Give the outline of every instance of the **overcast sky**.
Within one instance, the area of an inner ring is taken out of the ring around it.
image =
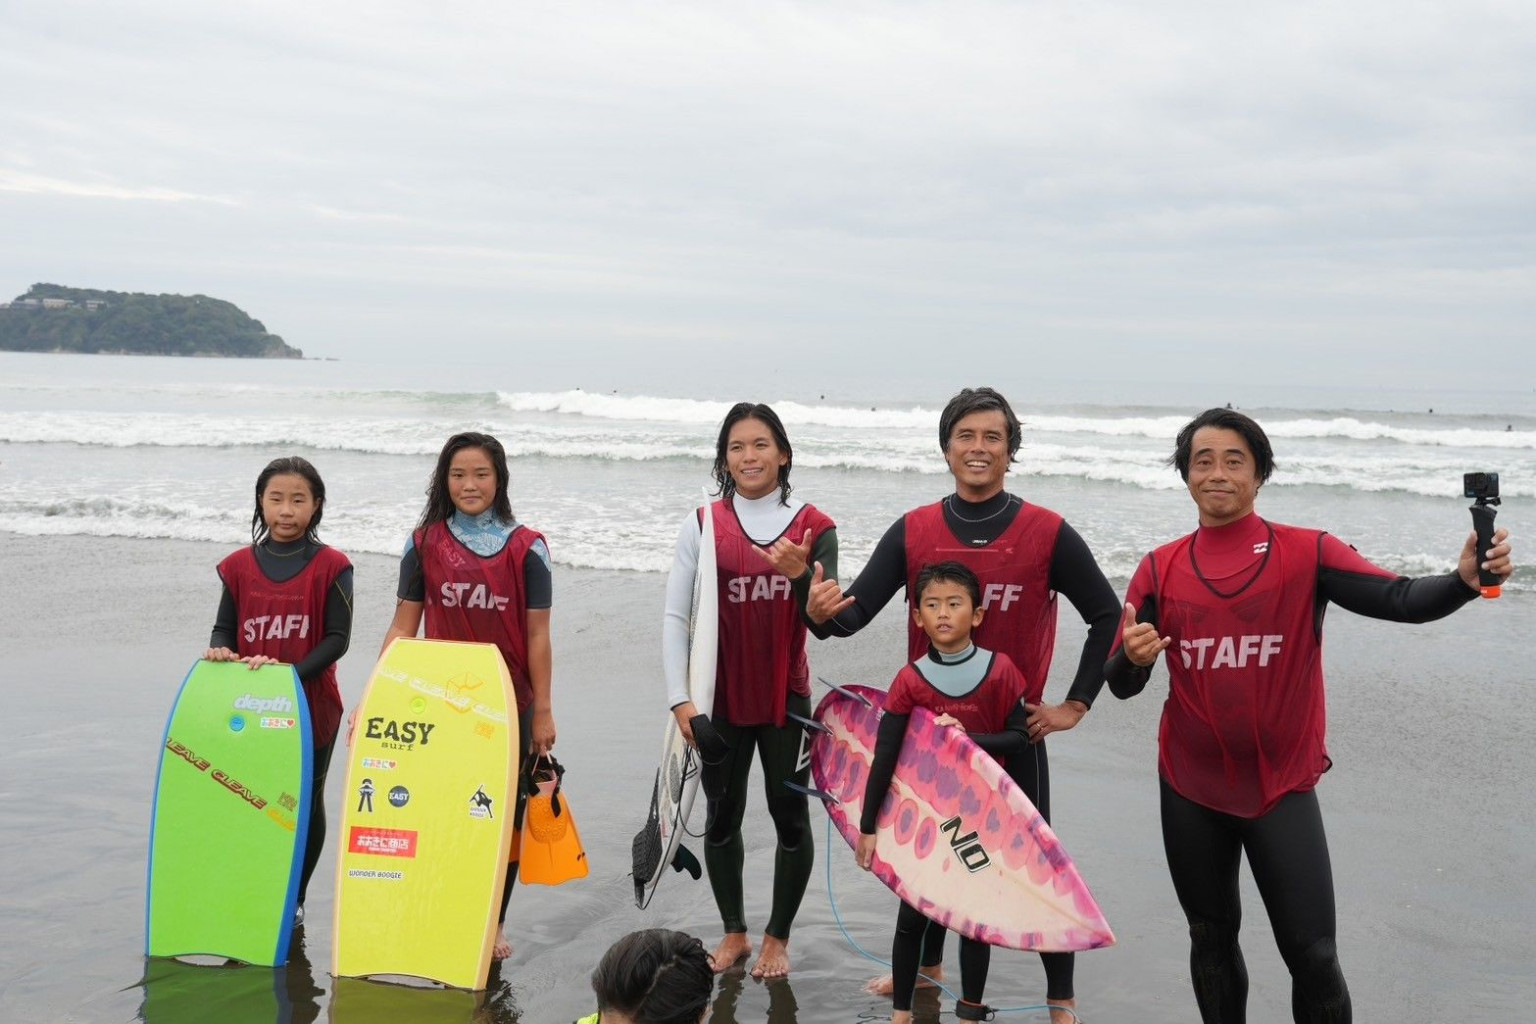
[[[445,351],[466,362],[507,361],[520,352],[573,363],[634,357],[819,362],[838,372],[870,372],[872,345],[892,361],[1026,362],[1045,371],[1167,378],[1260,372],[1277,381],[1351,377],[1409,386],[1475,381],[1478,363],[1497,386],[1530,392],[1536,372],[1536,2],[1212,2],[531,4],[518,2],[20,2],[0,2],[0,297],[39,281],[122,290],[211,294],[232,300],[310,355],[403,361]]]

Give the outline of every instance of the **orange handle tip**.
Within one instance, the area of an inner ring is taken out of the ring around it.
[[[1486,599],[1498,599],[1501,595],[1501,585],[1495,585],[1493,586],[1485,586],[1480,588],[1481,596]]]

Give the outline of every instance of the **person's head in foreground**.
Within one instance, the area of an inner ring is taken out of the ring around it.
[[[597,1024],[698,1024],[704,1019],[714,987],[714,975],[700,939],[670,929],[648,929],[630,933],[614,943],[602,957],[590,979],[598,1004]]]

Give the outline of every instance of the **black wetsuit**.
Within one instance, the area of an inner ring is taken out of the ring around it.
[[[1352,1005],[1337,954],[1335,897],[1325,832],[1312,776],[1253,817],[1227,813],[1180,795],[1163,776],[1160,780],[1162,829],[1169,872],[1189,926],[1191,979],[1203,1024],[1244,1024],[1249,982],[1240,946],[1239,866],[1244,853],[1264,902],[1279,951],[1292,976],[1292,1015],[1297,1024],[1350,1024]],[[1312,592],[1287,590],[1277,600],[1310,602],[1301,612],[1319,642],[1324,613],[1329,602],[1370,618],[1419,623],[1445,616],[1478,596],[1456,574],[1408,579],[1377,568],[1326,536],[1317,542],[1318,560]],[[1281,615],[1257,597],[1259,574],[1280,569],[1266,564],[1271,544],[1249,546],[1226,566],[1224,578],[1207,578],[1204,555],[1193,570],[1202,583],[1183,586],[1176,617],[1208,619],[1215,614],[1200,607],[1245,600],[1244,628],[1260,634],[1274,631]],[[1112,694],[1125,700],[1146,687],[1153,666],[1135,666],[1119,647],[1104,668]],[[1151,555],[1133,579],[1127,599],[1137,606],[1137,621],[1160,625],[1156,588],[1146,588]],[[1313,681],[1288,674],[1274,682],[1295,695],[1280,712],[1289,718],[1300,714],[1302,692]],[[1177,559],[1160,559],[1150,578],[1168,577]],[[1283,751],[1271,735],[1263,746],[1279,762]],[[1171,670],[1186,679],[1189,666],[1171,664]],[[1180,658],[1180,635],[1167,653]]]
[[[325,632],[312,651],[294,666],[301,681],[310,681],[341,658],[349,646],[352,621],[353,569],[347,568],[341,572],[327,594],[324,616]],[[326,832],[324,788],[335,743],[334,739],[323,747],[314,749],[309,824],[297,898],[298,907],[304,905],[309,881],[318,863]],[[279,544],[270,538],[253,548],[259,568],[266,576],[276,582],[285,582],[294,578],[307,566],[322,546],[308,539]],[[208,646],[238,651],[239,622],[235,600],[226,585],[223,592]]]

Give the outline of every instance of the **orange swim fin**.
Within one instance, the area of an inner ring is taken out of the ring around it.
[[[558,885],[573,879],[586,877],[589,870],[587,860],[563,785],[564,768],[551,756],[540,759],[533,772],[536,792],[527,799],[522,827],[519,877],[524,884]]]

